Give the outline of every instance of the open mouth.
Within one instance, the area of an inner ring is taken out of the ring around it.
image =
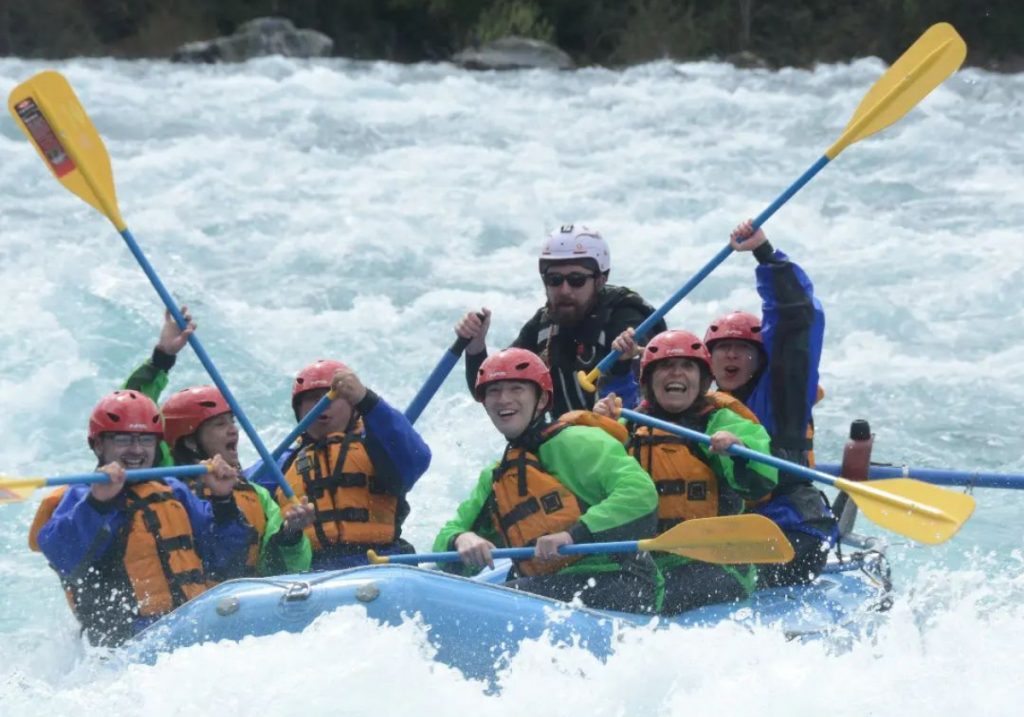
[[[665,385],[665,392],[669,394],[683,395],[688,392],[688,386],[680,382],[670,382]]]
[[[498,416],[503,419],[507,419],[513,417],[518,413],[518,409],[503,409],[498,411]]]
[[[238,439],[234,439],[226,442],[225,447],[227,451],[237,452]]]
[[[127,469],[136,469],[144,467],[145,459],[143,456],[122,456],[118,461]]]
[[[724,369],[725,376],[734,377],[738,375],[741,369],[737,366],[725,366]]]

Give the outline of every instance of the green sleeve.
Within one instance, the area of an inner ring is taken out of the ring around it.
[[[496,463],[490,465],[482,471],[470,496],[458,506],[455,517],[444,524],[434,541],[433,548],[434,552],[446,552],[452,550],[451,541],[460,534],[466,532],[474,532],[501,548],[504,544],[503,539],[494,528],[489,516],[483,514],[492,493],[492,474]],[[476,569],[457,563],[453,563],[440,566],[446,570],[468,575],[475,573]]]
[[[570,490],[589,506],[580,519],[593,534],[620,527],[646,517],[657,509],[658,497],[653,481],[634,458],[628,455],[623,445],[599,428],[573,426],[563,430],[540,447],[541,462]]]
[[[144,394],[156,403],[159,403],[160,396],[169,382],[169,376],[167,371],[157,368],[148,358],[132,372],[124,384],[122,388],[126,390],[134,390]]]
[[[300,540],[291,545],[283,545],[273,539],[283,527],[283,518],[280,508],[266,489],[261,486],[249,483],[257,493],[266,518],[266,527],[260,548],[258,572],[261,576],[270,576],[285,573],[298,573],[308,571],[311,565],[312,549],[308,538],[304,533]]]
[[[168,372],[155,366],[149,358],[132,372],[122,387],[125,390],[134,390],[142,393],[158,404],[160,396],[169,382]],[[159,445],[159,454],[155,462],[156,467],[173,466],[174,462],[170,448],[166,442],[161,441]]]
[[[778,485],[778,472],[776,468],[753,460],[739,459],[727,454],[721,455],[708,452],[705,446],[700,447],[705,450],[717,472],[724,477],[732,489],[743,498],[752,500],[760,498],[771,492]],[[707,431],[709,435],[719,431],[728,431],[740,439],[745,447],[757,452],[767,454],[771,453],[770,438],[763,426],[753,422],[727,409],[719,409],[712,414],[707,426]]]

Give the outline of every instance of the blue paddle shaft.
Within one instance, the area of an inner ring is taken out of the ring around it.
[[[727,245],[678,290],[660,307],[635,328],[635,337],[638,342],[643,340],[656,323],[660,320],[699,284],[733,252],[731,245]],[[753,227],[755,231],[830,162],[828,157],[823,155],[813,164],[760,214],[753,221]],[[596,368],[602,374],[607,374],[620,355],[620,352],[613,350],[600,361]]]
[[[405,416],[411,423],[415,423],[425,408],[444,382],[459,359],[471,339],[459,337],[444,354],[414,398],[405,411]]]
[[[1024,475],[1015,474],[989,473],[933,469],[924,469],[890,466],[870,466],[868,479],[909,478],[937,485],[1011,489],[1024,490]],[[817,464],[816,469],[835,476],[839,476],[841,466],[837,464]]]
[[[804,477],[810,480],[834,486],[836,481],[834,477],[806,467],[766,454],[761,453],[739,445],[731,445],[727,452],[732,455],[742,457],[775,467],[789,474]],[[682,426],[627,409],[622,409],[621,415],[629,420],[674,434],[707,445],[711,443],[710,437],[704,434]]]
[[[559,554],[564,555],[620,553],[637,552],[641,549],[637,540],[612,542],[564,545],[559,548]],[[416,564],[426,562],[459,562],[461,559],[457,551],[448,552],[387,555],[388,563]],[[534,557],[535,550],[532,546],[521,548],[498,548],[491,551],[492,559],[506,558],[516,560],[530,559]]]
[[[194,465],[140,469],[126,471],[126,482],[136,482],[171,477],[177,478],[203,475],[207,473],[207,466],[200,464]],[[95,472],[49,477],[45,479],[45,486],[51,486],[89,484],[109,482],[109,477],[105,472]]]
[[[288,498],[294,498],[294,492],[285,480],[279,468],[213,363],[197,336],[193,333],[187,339],[209,375],[226,400],[236,418],[256,448],[264,464],[268,465],[281,489]],[[186,328],[187,324],[178,307],[129,230],[125,228],[121,233],[127,245],[181,330]]]

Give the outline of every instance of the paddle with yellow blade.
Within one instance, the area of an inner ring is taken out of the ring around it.
[[[9,97],[9,108],[17,123],[29,138],[52,173],[66,188],[107,217],[118,231],[180,328],[184,330],[187,325],[178,307],[124,222],[118,207],[110,160],[101,138],[66,79],[57,72],[44,71],[15,87]],[[189,343],[256,448],[264,464],[272,473],[285,495],[294,500],[294,493],[205,350],[196,334],[192,333],[188,338]]]
[[[109,477],[105,472],[96,472],[50,477],[0,478],[0,504],[24,501],[30,497],[32,492],[40,488],[73,485],[88,485],[109,482]],[[205,475],[208,471],[208,464],[205,462],[193,465],[129,470],[125,472],[126,482],[136,482],[173,477],[179,478]]]
[[[936,544],[944,542],[953,536],[973,512],[975,504],[973,496],[946,490],[914,479],[874,480],[870,484],[838,478],[770,455],[760,453],[739,445],[733,445],[727,450],[730,454],[773,466],[784,472],[831,486],[846,492],[867,517],[880,526],[920,542],[928,544]],[[631,421],[665,431],[706,445],[710,444],[710,437],[700,432],[624,408],[620,414]]]
[[[930,28],[891,66],[866,94],[841,135],[823,155],[752,222],[755,230],[765,222],[821,170],[847,147],[880,131],[898,120],[961,66],[966,54],[965,43],[952,26],[946,23],[939,23]],[[686,296],[732,253],[732,247],[728,244],[661,306],[636,327],[636,339],[641,340],[680,301]],[[613,350],[589,372],[578,372],[578,383],[588,391],[593,392],[601,375],[608,372],[621,354]]]
[[[640,551],[669,552],[704,562],[720,564],[784,563],[793,559],[794,552],[791,544],[775,523],[761,515],[743,515],[687,520],[653,538],[640,540],[564,545],[559,548],[559,555],[574,555],[619,553],[634,553]],[[390,563],[458,562],[462,559],[456,551],[434,553],[381,555],[370,549],[367,554],[370,562],[374,564]],[[500,548],[490,551],[494,559],[505,558],[520,560],[534,558],[534,547]]]

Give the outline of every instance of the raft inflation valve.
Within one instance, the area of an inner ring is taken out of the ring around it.
[[[216,609],[217,614],[223,617],[228,616],[237,612],[240,606],[240,602],[238,598],[234,596],[228,596],[220,599],[217,604]]]
[[[380,594],[380,590],[375,582],[369,582],[358,587],[355,592],[355,596],[360,602],[369,603],[376,599]]]

